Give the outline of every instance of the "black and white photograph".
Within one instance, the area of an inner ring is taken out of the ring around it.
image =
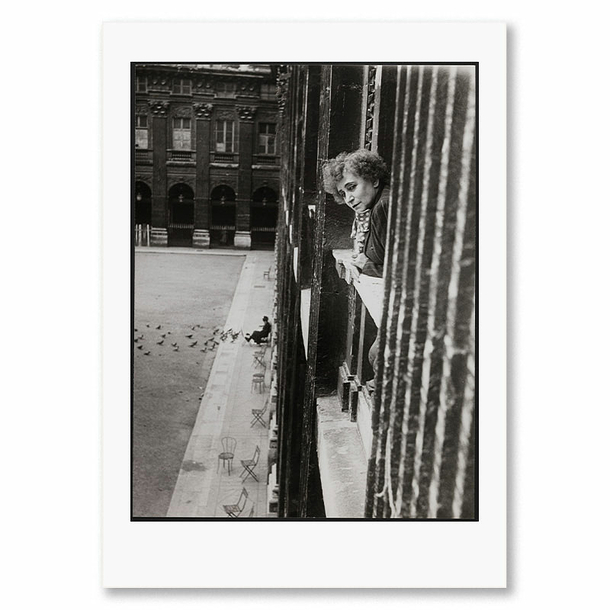
[[[301,54],[297,43],[312,33],[309,24],[285,24],[265,44],[249,45],[257,33],[247,23],[219,24],[106,24],[104,34],[105,279],[104,420],[104,583],[118,587],[134,582],[183,586],[201,580],[231,587],[231,576],[220,568],[230,561],[232,542],[257,550],[259,561],[272,563],[279,548],[299,550],[301,558],[317,556],[320,543],[346,557],[360,548],[442,550],[434,570],[410,555],[408,576],[381,570],[379,583],[504,586],[505,578],[505,313],[503,229],[505,27],[501,24],[389,24],[375,28],[380,46],[369,57],[339,44]],[[333,560],[333,552],[317,557],[307,586],[337,587],[356,583],[364,566]],[[242,586],[277,582],[277,572],[245,576]],[[195,557],[200,546],[216,549],[199,572]],[[281,566],[284,586],[299,581],[299,572]],[[227,35],[241,40],[240,51],[222,45]],[[367,25],[350,24],[351,35],[365,36]],[[332,24],[318,24],[315,33],[333,36]],[[465,548],[479,568],[474,572],[463,559]]]
[[[345,519],[478,520],[477,467],[477,64],[207,63],[132,63],[133,158],[132,203],[132,519]]]
[[[3,607],[82,609],[188,607],[225,610],[411,608],[467,609],[596,608],[604,606],[608,444],[606,288],[610,212],[607,200],[607,58],[610,51],[602,3],[585,0],[576,7],[520,0],[405,3],[306,2],[170,3],[62,0],[11,5],[2,22],[4,147],[2,260],[3,430]]]

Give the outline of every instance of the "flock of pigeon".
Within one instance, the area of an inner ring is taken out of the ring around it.
[[[235,331],[231,328],[224,330],[220,327],[216,327],[211,336],[200,344],[198,339],[192,340],[197,329],[202,329],[202,325],[196,324],[189,330],[193,331],[183,336],[188,340],[186,347],[191,348],[199,347],[200,352],[214,351],[219,344],[228,340],[234,342],[238,337],[242,330]],[[178,352],[180,349],[181,338],[175,337],[167,337],[172,334],[168,329],[154,337],[156,345],[161,346],[171,346],[174,352]],[[144,333],[135,328],[134,332],[136,335],[134,342],[138,350],[142,351],[143,355],[148,356],[151,354],[151,349],[145,349],[145,343],[146,339]],[[151,330],[158,331],[163,330],[162,325],[159,324]],[[150,324],[146,324],[146,328],[151,329]]]

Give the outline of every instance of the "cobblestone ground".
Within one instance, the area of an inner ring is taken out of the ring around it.
[[[238,256],[197,253],[151,253],[138,251],[135,256],[133,440],[133,515],[140,517],[165,517],[184,454],[214,359],[215,351],[204,344],[210,338],[215,327],[224,325],[245,257]]]

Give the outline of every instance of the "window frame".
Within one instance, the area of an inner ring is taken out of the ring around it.
[[[236,138],[236,128],[235,130],[236,122],[232,119],[216,119],[214,143],[214,152],[231,154],[236,152],[237,145]],[[231,135],[231,149],[227,150],[227,134],[229,131],[227,127],[229,123],[231,127],[230,131]],[[221,143],[219,140],[219,134],[222,130],[219,130],[219,124],[223,124],[222,133],[223,139]],[[221,144],[223,148],[220,148]]]
[[[136,114],[135,129],[135,142],[136,148],[144,150],[148,150],[150,147],[150,137],[148,115],[146,114]],[[144,119],[144,125],[140,125],[140,119]],[[142,146],[139,142],[145,141],[146,145]]]
[[[192,150],[192,122],[190,117],[173,117],[172,122],[172,150]],[[188,121],[188,127],[184,126],[184,121]],[[177,121],[179,122],[180,126],[176,125]],[[175,137],[181,133],[181,137]]]
[[[192,79],[188,78],[174,78],[172,85],[172,93],[178,95],[192,95]]]
[[[271,122],[258,122],[258,154],[263,155],[276,156],[277,144],[277,123]],[[270,149],[271,147],[269,143],[271,139],[272,143],[272,152]],[[270,127],[273,127],[273,132],[268,131]],[[261,131],[264,125],[266,131]]]

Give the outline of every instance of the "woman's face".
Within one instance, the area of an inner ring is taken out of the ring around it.
[[[372,182],[365,178],[359,176],[350,172],[345,172],[343,178],[337,182],[337,189],[340,195],[344,200],[346,204],[356,212],[361,213],[371,208],[375,199],[379,185],[379,180]]]

